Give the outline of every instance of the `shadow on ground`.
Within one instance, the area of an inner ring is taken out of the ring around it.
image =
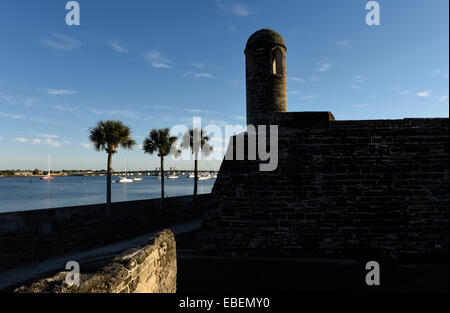
[[[406,264],[380,262],[381,286],[367,286],[365,282],[366,271],[364,266],[368,260],[347,262],[340,260],[285,259],[239,258],[204,258],[186,255],[178,252],[178,272],[177,293],[228,294],[253,293],[257,294],[278,293],[322,292],[353,293],[390,292],[448,292],[449,282],[449,269],[448,262],[442,262]],[[177,250],[188,250],[192,248],[195,237],[195,231],[177,236]]]

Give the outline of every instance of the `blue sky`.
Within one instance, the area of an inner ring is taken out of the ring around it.
[[[192,125],[192,116],[201,116],[204,124],[245,124],[245,63],[243,50],[247,39],[254,31],[266,27],[274,29],[284,37],[287,45],[288,111],[331,111],[337,120],[360,119],[393,119],[409,117],[448,117],[449,31],[448,0],[421,1],[415,0],[379,1],[381,26],[366,26],[365,21],[365,0],[336,1],[211,0],[185,1],[132,1],[80,0],[81,26],[72,27],[65,24],[65,0],[1,0],[0,8],[0,168],[46,168],[47,153],[51,153],[54,169],[73,168],[96,169],[105,168],[106,154],[94,151],[88,140],[88,129],[101,119],[120,119],[132,128],[134,137],[140,144],[150,129],[183,124]],[[138,146],[133,152],[119,152],[114,158],[113,167],[121,169],[125,158],[129,168],[155,168],[158,164],[157,156],[144,155]],[[192,167],[191,162],[169,160],[166,166]],[[226,141],[216,138],[214,144],[218,155],[225,147]],[[218,168],[220,161],[202,162],[202,168]]]

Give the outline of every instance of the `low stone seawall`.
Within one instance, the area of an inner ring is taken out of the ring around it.
[[[83,274],[81,268],[80,279],[80,286],[68,286],[65,281],[66,277],[69,272],[62,272],[50,278],[43,279],[29,286],[23,286],[15,290],[15,292],[22,293],[133,293],[176,293],[177,273],[176,246],[174,235],[170,230],[164,230],[149,240],[149,244],[143,247],[131,249],[114,259],[112,263],[104,267],[101,271],[91,274]]]
[[[48,235],[64,229],[83,226],[87,228],[94,224],[103,222],[105,218],[105,204],[97,204],[93,205],[88,205],[58,208],[35,210],[0,213],[0,236],[17,235],[29,233]],[[137,218],[145,219],[159,213],[160,205],[160,198],[155,199],[119,202],[112,203],[111,219],[124,221]],[[180,196],[180,197],[165,198],[165,209],[170,211],[188,208],[192,201],[192,196]],[[199,200],[210,197],[209,194],[198,195]]]
[[[198,195],[196,203],[192,203],[192,196],[166,198],[164,211],[160,211],[160,199],[156,199],[122,202],[112,203],[110,220],[105,220],[105,204],[91,205],[5,213],[0,213],[0,269],[4,270],[58,256],[102,246],[143,234],[152,232],[191,220],[201,218],[211,194]]]

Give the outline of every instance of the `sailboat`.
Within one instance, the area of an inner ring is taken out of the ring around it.
[[[209,174],[207,173],[201,173],[200,175],[199,173],[198,179],[199,181],[203,180],[207,180],[211,178]]]
[[[143,179],[143,177],[141,176],[135,176],[137,177],[133,177],[133,181],[142,181]]]
[[[142,181],[143,179],[142,174],[141,172],[137,172],[137,176],[133,177],[133,181]],[[141,169],[141,166],[138,167]]]
[[[39,178],[42,180],[54,180],[54,177],[51,176],[50,169],[50,153],[48,156],[48,171],[46,176],[43,176]]]
[[[120,177],[116,180],[116,182],[121,183],[132,183],[133,181],[133,179],[127,178],[126,162],[124,160],[125,170],[125,175]]]

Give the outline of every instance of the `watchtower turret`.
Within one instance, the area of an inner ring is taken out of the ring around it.
[[[247,106],[247,124],[251,124],[255,126],[268,124],[269,115],[274,112],[286,112],[287,108],[286,58],[287,49],[284,40],[280,34],[270,29],[262,29],[251,35],[247,42],[245,50],[246,60],[246,84]]]

